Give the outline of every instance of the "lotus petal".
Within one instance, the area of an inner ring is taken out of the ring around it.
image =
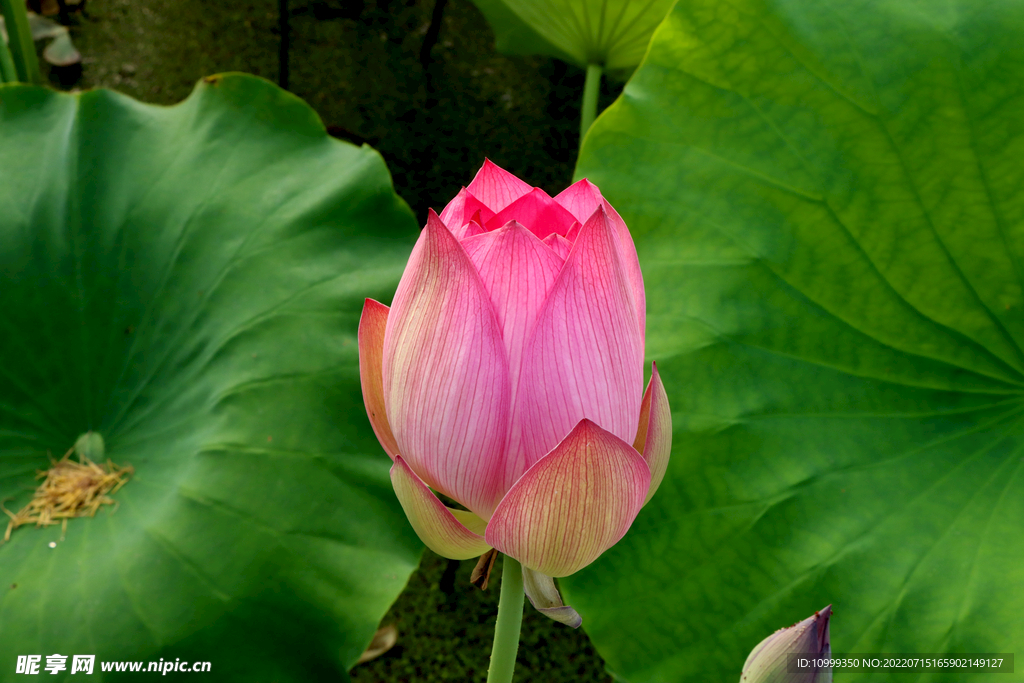
[[[520,561],[524,566],[550,576],[567,576],[588,565],[623,536],[643,505],[650,483],[650,471],[645,461],[629,444],[585,418],[547,455],[526,472],[499,503],[487,526],[485,537],[488,544]]]
[[[811,661],[831,659],[829,627],[831,604],[811,616],[787,628],[780,629],[759,643],[748,656],[741,673],[741,683],[832,683],[832,667],[814,667],[798,672],[789,672],[789,655],[793,653],[805,653]]]
[[[515,220],[522,224],[542,240],[552,233],[565,235],[576,221],[573,215],[540,188],[533,188],[529,193],[520,197],[489,219],[484,224],[485,229],[492,230],[502,227],[510,221]]]
[[[482,535],[487,523],[472,513],[448,509],[415,473],[401,456],[396,456],[391,471],[391,478],[397,496],[411,525],[425,545],[437,554],[450,559],[462,560],[476,557],[488,551],[489,547]]]
[[[646,325],[646,298],[643,278],[634,242],[631,234],[623,219],[607,200],[603,200],[601,205],[608,217],[617,238],[617,245],[628,280],[639,320],[641,339],[645,339]]]
[[[670,457],[672,441],[672,421],[667,394],[657,369],[656,363],[652,363],[652,375],[642,401],[638,433],[634,445],[635,450],[642,454],[651,471],[651,482],[645,505],[653,497],[665,475]]]
[[[383,361],[384,396],[388,417],[400,452],[414,470],[429,486],[452,497],[486,520],[503,493],[500,474],[505,451],[510,411],[510,385],[508,361],[496,312],[470,258],[432,210],[396,292],[385,335]]]
[[[393,460],[398,453],[398,447],[386,415],[382,375],[383,347],[389,307],[374,300],[366,298],[358,329],[359,363],[361,384],[364,403],[370,423],[383,448]]]
[[[472,220],[476,221],[481,224],[494,215],[494,211],[489,208],[480,200],[469,192],[466,188],[462,188],[458,194],[449,203],[440,214],[440,219],[454,234],[456,229]]]
[[[499,212],[520,197],[530,192],[533,187],[493,163],[486,158],[483,165],[466,190],[478,199],[492,211]]]
[[[584,178],[559,193],[554,200],[571,212],[581,223],[586,222],[599,207],[603,207],[614,227],[621,258],[626,270],[641,326],[641,333],[645,334],[646,316],[646,300],[642,274],[632,236],[622,218],[602,196],[598,188]],[[569,238],[573,242],[575,237],[570,231]]]
[[[552,577],[546,575],[523,566],[522,570],[525,594],[535,609],[554,620],[578,629],[582,623],[582,619],[575,609],[564,604]]]
[[[598,188],[588,180],[584,178],[571,185],[553,198],[558,203],[570,212],[582,224],[587,221],[602,202],[603,198]]]
[[[485,231],[479,221],[480,212],[478,211],[473,219],[463,225],[459,228],[451,230],[452,234],[457,241],[461,242],[471,237],[485,233]]]
[[[552,233],[541,241],[546,245],[564,262],[572,248],[572,242],[557,233]]]
[[[636,312],[615,242],[614,234],[604,211],[600,209],[586,222],[546,301],[527,344],[513,414],[514,423],[505,470],[505,482],[514,482],[522,473],[552,449],[582,418],[589,418],[629,444],[635,439],[643,392],[643,347]]]
[[[528,337],[562,266],[562,261],[532,233],[515,220],[502,228],[467,239],[463,245],[477,269],[495,307],[508,355],[511,381],[511,396],[514,405],[523,354]]]

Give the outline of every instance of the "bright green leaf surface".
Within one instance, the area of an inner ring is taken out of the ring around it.
[[[652,33],[672,6],[671,0],[474,0],[495,31],[499,50],[509,54],[543,54],[560,58],[584,68],[589,64],[597,64],[609,69],[632,69],[642,60]]]
[[[217,681],[306,681],[343,679],[417,563],[420,547],[390,489],[388,466],[367,422],[359,388],[355,331],[364,295],[385,297],[392,292],[415,234],[414,218],[393,192],[385,166],[375,151],[331,140],[309,106],[254,76],[229,75],[208,79],[182,104],[168,108],[145,105],[109,91],[92,91],[73,96],[25,86],[0,86],[0,496],[12,512],[26,504],[50,453],[58,459],[86,429],[101,432],[112,461],[133,466],[136,475],[95,518],[70,520],[63,541],[60,527],[20,527],[0,549],[0,680],[14,680],[17,654],[95,654],[98,660],[207,660]]]
[[[648,356],[657,359],[673,408],[675,448],[667,479],[622,543],[564,585],[590,636],[611,667],[631,681],[736,682],[746,654],[765,636],[833,602],[832,646],[835,652],[1019,652],[1024,635],[1024,534],[1024,192],[1024,3],[776,0],[681,1],[655,34],[649,54],[618,102],[594,123],[576,173],[597,183],[633,229],[648,287]],[[880,673],[836,675],[836,681],[1000,681],[1006,675]]]

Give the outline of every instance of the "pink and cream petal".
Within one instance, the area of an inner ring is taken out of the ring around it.
[[[575,609],[564,604],[552,577],[522,566],[524,589],[526,595],[535,609],[552,619],[576,629],[582,624],[582,619]]]
[[[567,258],[572,247],[572,242],[557,233],[553,233],[542,240],[544,244],[550,248],[559,258],[563,262]]]
[[[486,520],[504,492],[502,476],[510,414],[510,383],[508,361],[497,315],[482,281],[466,253],[432,210],[398,287],[388,319],[383,352],[383,388],[387,414],[400,452],[414,472],[434,489],[455,499]]]
[[[636,312],[609,222],[601,209],[587,221],[547,298],[526,347],[514,406],[512,430],[504,481],[508,486],[556,445],[583,418],[591,419],[627,443],[634,441],[643,393],[643,347]]]
[[[520,197],[530,192],[534,188],[523,181],[493,163],[489,159],[485,159],[484,164],[466,189],[492,211],[499,212]]]
[[[500,228],[515,219],[542,240],[552,233],[565,235],[576,221],[573,215],[539,188],[533,188],[529,193],[522,196],[484,222],[484,229],[491,230]]]
[[[358,336],[360,377],[364,404],[372,427],[381,445],[392,459],[398,454],[398,447],[387,419],[383,391],[382,367],[384,339],[389,310],[387,306],[371,299],[366,299],[359,323]]]
[[[415,473],[401,456],[396,456],[391,471],[391,478],[396,495],[411,525],[423,543],[437,554],[450,559],[461,560],[479,556],[491,548],[480,534],[487,524],[482,519],[465,511],[458,511],[447,508]]]
[[[588,565],[624,535],[642,506],[650,484],[650,470],[642,457],[626,442],[588,420],[582,420],[561,443],[522,476],[499,503],[487,526],[485,537],[488,544],[521,562],[524,566],[550,576],[567,576]]]
[[[483,537],[485,533],[487,522],[475,514],[467,510],[450,509],[446,507],[459,523],[478,536]]]
[[[644,504],[650,501],[656,492],[665,475],[671,454],[672,436],[672,421],[667,394],[657,369],[656,362],[652,366],[652,374],[642,402],[638,432],[633,448],[642,454],[651,471],[651,484]]]

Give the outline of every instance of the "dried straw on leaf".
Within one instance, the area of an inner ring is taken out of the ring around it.
[[[15,515],[4,507],[3,511],[11,518],[2,542],[8,541],[13,530],[25,524],[34,523],[38,527],[54,525],[60,521],[66,529],[67,518],[94,516],[101,506],[116,503],[109,495],[119,490],[133,473],[132,466],[120,467],[108,459],[105,465],[98,465],[80,452],[80,463],[69,459],[75,448],[71,448],[60,461],[51,461],[52,465],[48,470],[38,472],[36,478],[44,478],[30,502]]]

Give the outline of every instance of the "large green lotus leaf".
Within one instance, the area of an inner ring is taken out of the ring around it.
[[[0,680],[14,680],[17,654],[95,654],[95,680],[110,678],[100,671],[100,660],[210,660],[216,681],[343,679],[413,570],[421,549],[391,491],[387,469],[362,407],[357,364],[356,328],[364,295],[387,297],[396,284],[416,230],[411,212],[395,194],[379,154],[330,139],[313,111],[298,99],[253,76],[229,75],[207,78],[184,103],[169,108],[146,105],[102,89],[71,96],[28,86],[0,87],[0,495],[11,512],[30,500],[36,475],[88,430],[100,432],[113,462],[134,467],[134,476],[94,518],[72,519],[63,535],[60,526],[17,528],[0,552]]]
[[[673,0],[530,0],[473,0],[495,31],[498,49],[506,54],[542,54],[559,58],[585,68],[590,63],[616,70],[632,69],[642,60],[652,34],[672,5]]]
[[[592,566],[563,583],[593,640],[611,668],[631,681],[736,682],[746,655],[763,637],[833,603],[832,645],[835,652],[1014,652],[1024,640],[1024,216],[1024,2],[884,0],[689,0],[679,2],[656,33],[647,57],[618,101],[593,125],[576,172],[596,182],[634,231],[647,285],[649,357],[657,360],[674,411],[674,451],[666,481],[624,540]],[[836,675],[841,682],[999,681],[1004,675],[953,672],[920,674],[890,671]]]

